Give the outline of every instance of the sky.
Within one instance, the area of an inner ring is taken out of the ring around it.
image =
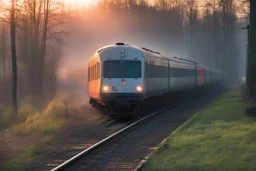
[[[97,3],[98,0],[65,0],[63,1],[67,4],[73,5],[77,6],[75,5],[89,6],[89,5]]]
[[[76,5],[88,6],[92,4],[95,4],[99,1],[97,0],[65,0],[63,1],[67,4],[78,6]],[[199,3],[203,2],[205,0],[198,0]],[[153,2],[155,0],[149,0]]]

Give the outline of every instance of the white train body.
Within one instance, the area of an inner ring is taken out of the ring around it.
[[[125,108],[138,105],[146,99],[151,97],[164,95],[173,92],[201,86],[223,80],[223,74],[221,71],[204,66],[198,65],[197,63],[179,58],[174,57],[168,58],[156,52],[143,48],[139,48],[119,43],[120,44],[105,47],[99,50],[90,58],[88,72],[88,92],[91,99],[91,104],[96,103],[106,106],[112,107]]]

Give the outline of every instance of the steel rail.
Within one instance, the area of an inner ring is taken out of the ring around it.
[[[135,126],[136,125],[149,118],[166,110],[176,106],[179,104],[174,104],[159,110],[135,122],[116,132],[102,140],[88,148],[64,162],[58,166],[52,169],[51,171],[58,171],[65,168],[66,167],[78,159],[87,154],[93,150],[104,144],[118,135]]]

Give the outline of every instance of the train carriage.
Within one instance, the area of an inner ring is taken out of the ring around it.
[[[187,89],[195,87],[197,83],[196,84],[195,73],[195,63],[191,61],[185,60],[175,57],[173,58],[175,59],[169,59],[170,73],[170,92],[177,91],[185,89]]]
[[[157,52],[155,52],[146,48],[140,48],[124,44],[125,43],[118,43],[116,45],[108,46],[99,49],[89,60],[88,73],[88,93],[90,97],[90,103],[95,107],[103,107],[111,109],[107,111],[113,111],[113,109],[125,109],[121,111],[129,111],[126,109],[133,109],[147,99],[152,97],[165,95],[170,93],[200,86],[223,80],[223,72],[216,69],[201,65],[195,62],[175,57],[166,57]]]

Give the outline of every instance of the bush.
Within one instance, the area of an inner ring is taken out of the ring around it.
[[[36,112],[36,109],[29,103],[28,103],[27,99],[24,99],[20,104],[18,109],[18,113],[16,118],[14,119],[12,116],[12,107],[10,106],[4,105],[0,105],[0,130],[3,129],[7,128],[12,125],[15,124],[17,124],[25,121],[29,115],[31,115]]]
[[[21,124],[14,127],[14,131],[15,130],[19,132],[40,132],[46,134],[50,134],[54,133],[59,130],[59,129],[65,122],[68,118],[70,111],[70,110],[66,102],[62,99],[58,99],[56,98],[50,102],[46,108],[46,109],[41,112],[36,112],[33,114],[28,116],[25,122]]]
[[[7,126],[12,124],[13,122],[11,118],[11,114],[12,112],[11,107],[2,105],[0,105],[0,130],[6,128]]]

